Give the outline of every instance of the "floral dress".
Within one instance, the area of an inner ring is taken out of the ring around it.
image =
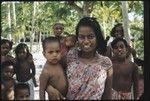
[[[67,72],[67,76],[69,84],[67,96],[67,99],[72,100],[91,100],[91,99],[94,100],[98,99],[100,100],[103,94],[105,86],[105,82],[107,77],[107,70],[111,68],[112,67],[112,63],[110,59],[107,57],[101,55],[97,53],[96,54],[96,63],[94,64],[85,64],[80,61],[79,62],[78,55],[78,51],[75,49],[71,50],[70,50],[67,55],[67,65],[68,63]]]

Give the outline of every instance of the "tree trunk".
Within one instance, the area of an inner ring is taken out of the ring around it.
[[[131,45],[130,34],[128,30],[129,30],[128,27],[128,20],[129,22],[128,17],[128,12],[127,1],[121,1],[122,5],[122,12],[123,16],[124,28],[124,33],[126,41]],[[129,58],[133,63],[133,56],[131,55],[130,54]]]
[[[128,12],[127,1],[121,1],[122,5],[122,10],[123,18],[124,28],[124,32],[125,38],[129,44],[131,42],[130,38],[130,34],[128,30],[129,30],[128,27],[129,26],[128,21],[129,21],[128,18]]]
[[[36,6],[36,2],[34,2],[33,5],[33,9],[32,22],[32,26],[30,36],[31,36],[30,39],[30,52],[32,52],[32,48],[35,36],[35,31],[34,26],[35,20]]]
[[[12,40],[11,27],[11,21],[10,8],[10,3],[8,1],[8,20],[9,32],[7,38],[10,40]]]
[[[12,2],[13,12],[14,25],[16,28],[16,17],[15,6],[15,2]]]

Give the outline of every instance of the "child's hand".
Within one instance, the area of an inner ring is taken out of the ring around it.
[[[50,97],[50,100],[62,100],[60,99],[65,100],[66,99],[59,91],[50,85],[49,85],[46,90],[46,91]]]

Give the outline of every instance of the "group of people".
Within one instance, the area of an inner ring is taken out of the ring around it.
[[[50,100],[90,100],[113,99],[118,100],[125,99],[123,100],[139,99],[143,92],[139,93],[139,82],[138,63],[132,62],[129,58],[130,55],[135,53],[134,49],[132,49],[124,38],[123,26],[120,24],[112,29],[112,34],[114,38],[107,47],[107,41],[104,39],[101,27],[96,19],[92,17],[83,17],[79,22],[76,27],[75,31],[76,31],[75,35],[69,35],[65,37],[61,36],[64,30],[64,25],[61,23],[57,23],[53,26],[54,36],[46,37],[42,42],[43,51],[43,55],[46,59],[46,63],[43,64],[43,68],[39,78],[39,96],[40,100],[45,100],[45,95],[47,91],[49,101]],[[1,88],[2,92],[1,99],[14,99],[18,100],[25,99],[33,99],[34,95],[33,87],[38,86],[35,79],[35,67],[32,55],[29,51],[28,46],[24,43],[20,43],[16,46],[15,51],[16,57],[14,58],[8,54],[12,47],[12,43],[8,40],[3,39],[1,42],[1,71],[2,69]],[[15,75],[16,79],[15,81],[13,77]],[[131,91],[133,85],[133,93]]]

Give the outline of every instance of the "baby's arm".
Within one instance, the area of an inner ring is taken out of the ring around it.
[[[39,95],[40,99],[41,100],[45,100],[45,91],[47,86],[48,78],[49,80],[49,75],[48,70],[44,69],[43,70],[41,74],[39,79],[40,81]]]

